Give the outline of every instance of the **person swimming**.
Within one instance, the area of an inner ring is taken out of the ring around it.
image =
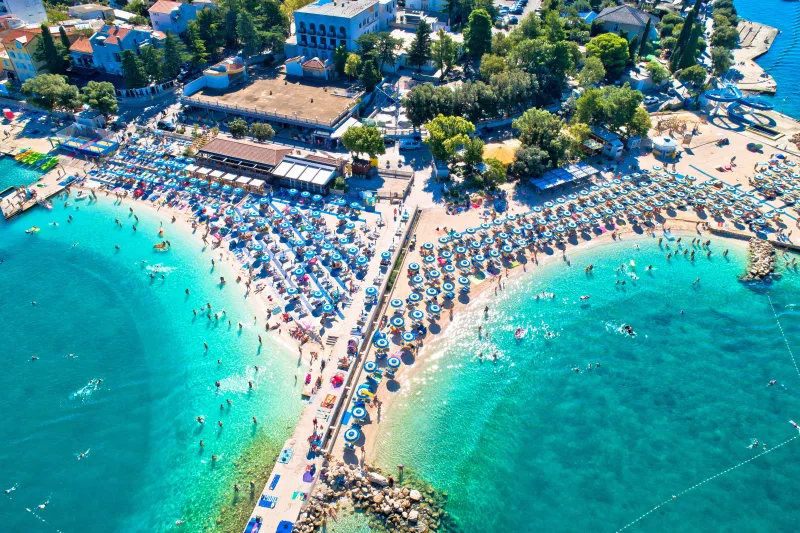
[[[632,326],[625,324],[624,323],[621,329],[627,334],[632,337],[636,335],[635,331],[633,330]]]
[[[584,295],[579,298],[582,300],[586,300],[590,299],[590,295]]]

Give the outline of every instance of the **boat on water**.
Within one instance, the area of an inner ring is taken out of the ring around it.
[[[36,226],[32,226],[32,227],[26,230],[25,231],[26,234],[31,234],[38,233],[40,230],[41,229]]]

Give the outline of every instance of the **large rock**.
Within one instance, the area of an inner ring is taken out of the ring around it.
[[[419,501],[421,498],[421,494],[418,490],[414,489],[409,492],[409,498],[413,501]]]
[[[387,478],[375,472],[370,472],[367,477],[370,482],[384,487],[389,485],[389,483]]]
[[[419,514],[417,510],[413,510],[408,513],[408,518],[409,522],[415,522],[418,520]]]
[[[372,500],[375,504],[379,504],[383,502],[384,498],[383,494],[379,493],[378,493],[376,494],[375,494]]]

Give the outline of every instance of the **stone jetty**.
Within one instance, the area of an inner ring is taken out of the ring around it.
[[[741,279],[748,281],[751,280],[761,280],[772,274],[774,267],[775,249],[769,242],[755,238],[751,238],[748,246],[749,260],[748,270]]]
[[[442,531],[448,518],[447,514],[442,508],[442,498],[430,488],[417,489],[394,484],[394,480],[372,469],[363,469],[357,465],[349,465],[340,461],[322,469],[318,483],[292,530],[297,533],[314,533],[324,529],[326,525],[336,519],[336,509],[351,508],[366,515],[374,531],[388,531],[401,533]]]

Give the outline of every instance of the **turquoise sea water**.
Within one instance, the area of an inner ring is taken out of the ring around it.
[[[12,186],[28,185],[34,183],[42,174],[39,170],[17,163],[12,157],[4,156],[0,158],[0,192]]]
[[[558,260],[510,281],[496,298],[490,290],[477,297],[468,311],[456,314],[455,320],[405,377],[377,432],[377,465],[393,472],[399,462],[450,496],[449,510],[463,531],[616,531],[667,499],[669,503],[630,528],[634,531],[660,532],[733,531],[796,531],[800,513],[797,509],[800,438],[671,501],[670,497],[759,453],[747,447],[755,437],[770,448],[799,434],[787,421],[799,419],[800,378],[777,324],[766,293],[771,297],[791,345],[800,350],[800,274],[793,272],[768,285],[746,286],[736,279],[746,266],[744,243],[713,239],[711,260],[699,251],[693,264],[682,256],[669,262],[654,239],[639,237],[570,254],[572,268]],[[515,328],[524,327],[528,335],[521,341],[514,338]],[[619,329],[624,323],[634,327],[634,338]],[[615,271],[634,260],[635,270]],[[593,263],[595,273],[586,276],[583,268]],[[556,298],[534,299],[543,290]],[[483,319],[483,305],[490,305],[489,319]],[[491,338],[478,338],[479,324]],[[497,363],[479,356],[497,353]],[[732,250],[726,260],[720,255],[724,246]],[[588,363],[602,364],[587,371]]]
[[[736,0],[735,5],[739,16],[745,19],[765,24],[779,29],[781,33],[777,36],[769,52],[757,60],[758,64],[775,78],[777,85],[777,91],[774,97],[764,97],[772,100],[777,111],[795,118],[800,118],[800,86],[797,82],[796,70],[800,62],[800,3],[783,0]]]
[[[260,351],[256,335],[263,329],[263,316],[255,328],[251,306],[242,299],[244,288],[231,282],[223,289],[215,283],[225,270],[211,271],[211,252],[200,252],[199,242],[164,222],[173,250],[163,255],[153,250],[159,226],[153,215],[141,214],[137,232],[133,232],[127,205],[118,208],[103,198],[95,207],[73,201],[67,209],[59,201],[51,212],[38,208],[0,227],[0,300],[4,309],[0,322],[1,356],[0,388],[4,391],[5,421],[0,437],[0,489],[18,488],[0,496],[1,531],[13,532],[170,532],[176,519],[187,521],[181,531],[202,531],[221,504],[248,497],[247,478],[234,478],[234,464],[250,443],[280,446],[290,433],[302,407],[292,381],[296,363],[291,350],[265,336]],[[215,310],[226,309],[233,325],[212,322],[191,312],[210,301]],[[165,279],[149,279],[150,268],[162,263]],[[27,236],[23,230],[37,224],[42,232]],[[233,482],[241,483],[243,490],[234,496]],[[204,427],[194,420],[200,415],[208,417]],[[114,217],[122,219],[125,228],[115,227]],[[238,320],[246,325],[240,334],[237,330]],[[230,398],[232,406],[219,409]],[[215,466],[211,454],[220,456]],[[204,354],[203,341],[211,346]]]

